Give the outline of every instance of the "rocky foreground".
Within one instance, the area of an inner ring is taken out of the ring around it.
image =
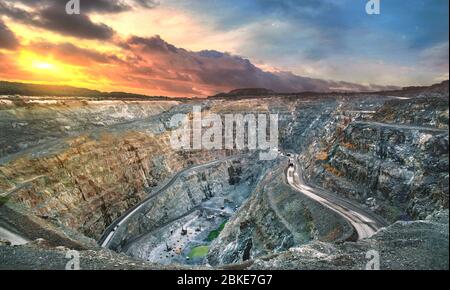
[[[293,247],[279,253],[263,257],[240,264],[235,264],[217,268],[219,269],[240,269],[263,270],[271,269],[284,270],[360,270],[371,269],[369,263],[373,257],[369,254],[376,250],[379,254],[379,261],[380,269],[389,270],[413,269],[418,270],[437,270],[448,269],[449,214],[447,209],[429,217],[425,220],[410,222],[397,222],[379,232],[371,238],[357,242],[346,242],[342,244],[335,244],[317,241],[298,247]],[[67,255],[69,249],[63,246],[55,247],[49,246],[45,240],[37,240],[31,243],[20,246],[11,246],[6,243],[0,244],[0,269],[65,269],[70,259]],[[123,269],[193,269],[180,265],[171,265],[165,266],[133,259],[123,254],[118,254],[112,251],[98,248],[80,251],[80,267],[85,270],[108,269],[114,270]],[[213,269],[209,266],[203,266],[196,269]]]
[[[0,103],[0,269],[64,269],[71,258],[65,258],[69,250],[80,252],[80,268],[85,269],[182,269],[186,268],[229,269],[366,269],[378,254],[380,269],[448,269],[448,177],[448,81],[435,86],[369,94],[279,95],[266,91],[262,97],[244,96],[203,100],[141,100],[127,101],[56,97],[34,98],[22,96],[2,96]],[[176,151],[170,145],[170,117],[177,113],[189,113],[194,105],[201,105],[205,113],[271,112],[279,115],[280,151],[296,153],[307,182],[360,205],[384,219],[388,225],[366,240],[355,240],[352,226],[341,216],[294,190],[286,183],[285,172],[288,159],[280,155],[276,160],[262,163],[253,153],[237,162],[228,160],[212,166],[193,170],[174,180],[167,189],[148,201],[141,211],[127,222],[126,227],[113,242],[115,251],[101,248],[96,242],[110,224],[182,170],[239,153],[228,150]],[[185,259],[194,245],[202,246],[207,252],[195,259]],[[191,239],[178,244],[175,237],[185,225]],[[165,241],[173,241],[173,253],[164,253]]]
[[[430,270],[448,269],[448,240],[449,230],[448,219],[448,209],[430,216],[425,220],[410,222],[398,222],[380,231],[370,238],[356,242],[346,242],[342,244],[333,244],[316,241],[304,246],[291,248],[287,251],[265,259],[257,259],[247,269],[287,269],[310,270],[318,269],[337,270],[356,270],[373,269],[371,262],[374,258],[374,253],[378,253],[379,261],[379,269],[386,270],[400,270],[405,269]]]

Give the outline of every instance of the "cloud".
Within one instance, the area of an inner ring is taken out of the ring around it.
[[[114,34],[113,29],[101,23],[93,23],[89,17],[85,14],[75,15],[67,15],[64,10],[56,6],[51,6],[40,11],[38,20],[32,20],[31,24],[56,32],[66,35],[89,39],[93,39],[106,40],[111,38]]]
[[[19,44],[18,40],[15,35],[4,23],[0,18],[0,49],[6,49],[11,50],[16,49],[19,45]]]
[[[419,63],[421,67],[421,72],[429,74],[432,78],[432,82],[438,82],[449,79],[449,42],[445,41],[437,44],[433,46],[425,48],[419,55]]]
[[[177,47],[165,41],[160,36],[148,37],[141,37],[133,36],[117,42],[118,48],[122,48],[120,53],[105,53],[92,48],[83,48],[71,43],[31,42],[22,48],[31,51],[45,59],[49,58],[69,66],[69,71],[76,72],[76,78],[90,86],[94,86],[101,79],[111,84],[110,91],[119,89],[148,94],[189,97],[194,96],[206,96],[239,88],[260,87],[271,89],[278,92],[290,92],[313,91],[321,92],[350,90],[355,91],[363,91],[388,88],[384,87],[367,86],[346,82],[337,82],[299,76],[290,72],[273,72],[265,71],[257,67],[249,60],[239,56],[214,50],[192,51]],[[33,75],[28,66],[17,66],[14,61],[16,57],[14,54],[2,61],[4,71],[0,75],[3,79],[5,74],[14,79],[25,79],[41,81],[64,81],[66,77],[74,76],[55,75],[47,79],[39,75]]]
[[[134,54],[136,62],[129,63],[130,75],[137,76],[142,79],[149,78],[156,78],[167,81],[183,82],[191,86],[191,90],[205,95],[238,88],[257,87],[262,87],[280,92],[319,91],[324,92],[339,90],[370,91],[373,87],[344,82],[338,82],[302,77],[289,72],[266,72],[257,67],[247,59],[227,53],[210,50],[195,52],[179,48],[166,42],[158,36],[146,38],[133,36],[119,44]]]
[[[0,11],[1,15],[4,15],[9,17],[13,19],[31,19],[34,14],[25,10],[21,8],[19,8],[13,5],[8,1],[6,1],[0,0]]]
[[[83,1],[81,0],[81,7],[82,13],[88,13],[92,12],[101,13],[120,13],[126,11],[128,11],[132,9],[128,4],[122,1],[100,0],[95,0]]]
[[[426,66],[440,72],[448,72],[449,68],[449,41],[440,43],[431,47],[429,47],[422,51],[421,56],[421,63]]]
[[[43,56],[50,56],[54,59],[70,64],[75,65],[85,66],[101,64],[123,64],[122,60],[116,56],[111,54],[103,53],[97,51],[92,49],[82,48],[70,43],[62,43],[56,44],[48,42],[34,42],[29,44],[27,48]]]
[[[109,40],[114,36],[115,32],[112,28],[102,23],[94,23],[89,16],[92,13],[100,14],[119,13],[131,10],[137,7],[142,7],[147,9],[156,7],[159,3],[152,0],[130,0],[124,1],[97,0],[81,1],[81,7],[82,13],[79,15],[68,15],[65,11],[66,0],[20,0],[16,1],[6,0],[0,0],[0,13],[9,17],[15,21],[36,27],[42,28],[65,35],[87,39]],[[30,9],[24,9],[17,6],[17,2],[19,2]]]
[[[159,5],[160,5],[159,1],[151,0],[135,0],[133,1],[137,3],[141,6],[147,8],[154,8]]]
[[[98,23],[93,23],[89,17],[85,14],[75,15],[67,15],[64,10],[57,6],[51,6],[40,11],[39,15],[40,19],[36,21],[32,21],[33,24],[63,34],[82,38],[106,40],[111,38],[114,34],[113,29],[104,24]]]
[[[0,4],[0,12],[16,21],[24,23],[29,25],[46,29],[65,35],[89,39],[95,39],[106,40],[111,38],[114,34],[114,30],[106,25],[92,22],[88,15],[84,14],[76,15],[67,15],[65,11],[64,3],[60,1],[37,1],[32,3],[34,10],[27,10],[19,8],[3,0]],[[22,1],[26,4],[31,1]],[[49,3],[53,5],[48,5]]]
[[[0,50],[0,61],[1,65],[0,74],[0,79],[5,80],[28,80],[32,79],[32,75],[28,72],[23,70],[19,67],[17,65],[14,58],[13,58],[8,54],[3,54]]]
[[[448,21],[448,13],[438,2],[433,0],[426,11],[416,2],[406,5],[395,4],[393,0],[383,5],[383,13],[378,17],[370,17],[364,13],[364,3],[355,5],[353,0],[245,0],[202,1],[192,0],[161,0],[161,8],[153,9],[160,3],[152,0],[81,0],[82,15],[65,15],[66,0],[0,0],[0,14],[6,18],[5,22],[18,34],[24,27],[13,25],[19,22],[38,29],[29,35],[21,34],[24,49],[74,66],[88,84],[102,83],[125,87],[142,92],[184,96],[209,95],[238,88],[263,87],[281,92],[352,90],[361,91],[391,88],[370,83],[405,85],[431,83],[438,78],[448,77],[448,27],[440,24]],[[12,49],[18,45],[16,36],[4,23],[0,24],[0,45]],[[47,30],[79,39],[52,36],[47,39],[58,39],[59,43],[44,42]],[[100,51],[85,39],[103,40]],[[435,18],[430,15],[442,11]],[[9,56],[14,53],[1,50]],[[156,33],[163,36],[148,37]],[[138,35],[124,39],[125,35]],[[402,8],[409,13],[399,13]]]
[[[249,57],[256,63],[313,77],[336,79],[343,79],[350,82],[370,81],[388,83],[399,85],[414,85],[420,73],[410,73],[407,78],[394,74],[388,81],[381,69],[377,71],[378,76],[370,77],[359,74],[366,71],[364,67],[358,68],[358,72],[349,72],[344,75],[326,74],[310,74],[305,67],[309,67],[317,71],[332,71],[329,67],[343,65],[340,70],[346,70],[347,65],[357,67],[351,60],[356,59],[375,64],[379,62],[400,67],[409,67],[413,70],[419,71],[423,69],[419,59],[423,50],[448,40],[448,1],[435,0],[425,1],[410,1],[407,5],[402,1],[383,1],[381,14],[373,18],[365,13],[365,1],[343,0],[267,0],[263,1],[253,0],[242,1],[238,0],[228,0],[206,1],[186,0],[181,2],[176,0],[165,0],[161,3],[176,8],[210,29],[209,34],[205,33],[203,37],[185,40],[181,45],[191,45],[188,43],[206,39],[210,40],[211,46],[217,48],[215,41],[220,45],[222,41],[216,37],[232,35],[233,41],[227,41],[227,49]],[[430,71],[420,82],[429,84],[435,80]]]
[[[159,5],[159,2],[152,0],[80,0],[81,7],[82,13],[89,13],[93,12],[98,13],[119,13],[131,10],[133,9],[133,6],[138,6],[148,8],[153,8]],[[19,2],[29,7],[36,9],[41,9],[47,7],[64,7],[69,0],[3,0],[6,2],[16,3]]]

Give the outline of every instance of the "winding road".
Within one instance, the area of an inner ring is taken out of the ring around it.
[[[170,179],[165,183],[163,184],[147,197],[138,204],[126,211],[122,216],[117,219],[110,225],[106,229],[98,241],[98,244],[105,248],[108,248],[111,241],[114,237],[117,230],[133,215],[137,212],[151,199],[157,196],[162,193],[172,185],[180,176],[189,171],[208,167],[227,161],[240,158],[245,155],[235,155],[216,160],[207,163],[196,165],[191,166],[177,173]]]
[[[8,241],[12,244],[10,245],[21,245],[25,244],[29,242],[29,240],[24,237],[5,228],[0,225],[0,239]]]
[[[355,230],[359,239],[368,238],[381,228],[388,225],[383,219],[366,209],[349,200],[332,194],[323,189],[314,188],[306,184],[302,174],[299,169],[300,167],[297,162],[286,171],[286,177],[289,185],[299,192],[316,201],[339,214],[351,224]],[[219,163],[235,159],[242,157],[242,155],[235,155],[210,162],[191,166],[177,173],[170,179],[164,183],[146,198],[136,205],[128,210],[120,217],[108,226],[98,241],[98,244],[105,248],[108,248],[117,231],[128,219],[139,211],[148,201],[157,196],[173,185],[176,180],[185,173],[192,170],[204,168],[215,165]]]
[[[286,170],[286,177],[289,184],[294,189],[339,214],[351,224],[357,234],[359,240],[370,237],[378,231],[379,229],[388,225],[388,223],[373,213],[369,210],[364,208],[349,200],[330,193],[323,189],[315,188],[307,185],[300,170],[300,165],[296,162]]]

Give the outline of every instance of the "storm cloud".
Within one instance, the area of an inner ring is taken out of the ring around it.
[[[14,33],[6,26],[4,22],[0,19],[0,49],[14,49],[18,47],[19,43]]]
[[[16,1],[6,0],[0,0],[0,14],[5,15],[19,22],[29,25],[42,28],[65,35],[87,39],[107,40],[112,38],[115,32],[112,28],[102,23],[96,23],[92,21],[89,15],[92,13],[102,14],[115,13],[119,13],[131,10],[137,6],[147,8],[153,8],[158,5],[157,2],[149,0],[130,0],[126,1],[92,0],[81,1],[81,7],[82,13],[78,15],[68,15],[65,10],[67,0],[20,0]],[[26,10],[16,5],[17,1],[33,9]]]
[[[89,13],[93,12],[98,13],[119,13],[132,10],[137,7],[153,8],[159,5],[159,1],[149,0],[80,0],[81,9],[83,13]],[[36,9],[40,9],[48,7],[65,7],[66,3],[68,3],[68,0],[2,0],[5,2],[15,3],[19,2],[25,5]]]
[[[212,94],[237,88],[260,87],[271,89],[278,92],[290,92],[313,91],[319,92],[340,91],[371,91],[375,87],[343,82],[329,81],[298,76],[290,72],[270,72],[264,71],[253,64],[249,60],[242,57],[217,51],[207,50],[195,52],[180,48],[166,42],[158,36],[147,38],[133,36],[129,38],[120,45],[133,53],[137,61],[136,63],[130,63],[131,74],[143,79],[146,77],[153,78],[157,77],[161,79],[183,82],[190,86],[189,90],[194,92],[196,88],[203,88],[203,94]],[[376,89],[389,88],[387,87],[376,87]]]
[[[95,50],[91,49],[83,48],[77,46],[71,43],[60,43],[56,44],[48,42],[34,42],[29,44],[29,47],[33,49],[36,52],[43,56],[50,56],[54,59],[57,59],[66,63],[78,65],[82,65],[111,64],[123,64],[123,61],[115,55],[99,52]]]

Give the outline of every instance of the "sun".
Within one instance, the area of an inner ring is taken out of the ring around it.
[[[109,86],[108,81],[103,78],[96,77],[92,79],[90,74],[86,72],[85,68],[74,64],[67,63],[56,58],[52,55],[39,54],[28,50],[21,50],[16,59],[17,64],[23,72],[28,75],[28,81],[41,84],[48,83],[81,87],[89,87],[95,85],[96,87]]]
[[[55,69],[55,65],[51,63],[45,61],[36,60],[32,61],[32,64],[31,64],[34,69],[45,70],[53,70]]]
[[[29,51],[22,51],[18,60],[21,67],[25,70],[42,74],[57,73],[59,69],[59,65],[57,65],[53,58],[48,57],[39,55]]]

